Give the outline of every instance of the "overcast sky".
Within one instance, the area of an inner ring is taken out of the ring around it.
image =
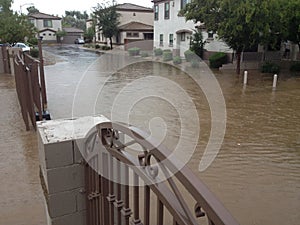
[[[14,0],[13,4],[12,9],[19,12],[21,7],[23,13],[27,13],[26,7],[27,8],[33,3],[36,8],[41,12],[49,14],[59,15],[60,16],[64,15],[66,10],[69,11],[73,10],[80,11],[84,11],[86,10],[89,14],[91,11],[91,9],[97,5],[97,3],[107,2],[108,1],[98,0],[85,0],[81,1],[75,0],[76,1],[66,0]],[[153,3],[149,0],[117,0],[116,2],[120,4],[123,3],[131,3],[139,5],[146,7],[152,7]]]

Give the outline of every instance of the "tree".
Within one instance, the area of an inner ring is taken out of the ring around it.
[[[79,29],[86,30],[86,20],[88,19],[88,15],[86,11],[85,10],[82,14],[80,11],[65,11],[65,16],[63,16],[62,21],[63,28],[64,27],[74,27]]]
[[[240,64],[241,54],[244,49],[249,49],[256,45],[261,44],[265,46],[270,45],[272,46],[278,43],[278,40],[282,39],[284,35],[284,29],[282,8],[282,1],[274,0],[194,0],[183,9],[183,12],[187,19],[197,21],[204,22],[206,27],[210,31],[217,32],[218,36],[230,47],[236,52],[237,58],[237,74],[240,74]]]
[[[298,44],[300,50],[300,1],[298,0],[290,0],[285,2],[286,3],[285,5],[286,9],[285,11],[284,18],[286,18],[286,22],[287,32],[286,40],[289,40],[296,44]]]
[[[12,1],[10,0],[0,0],[0,9],[1,7],[0,16],[0,38],[1,42],[14,43],[18,42],[19,41],[24,41],[25,37],[27,38],[31,38],[35,36],[36,32],[36,30],[33,24],[29,22],[28,17],[24,15],[19,15],[15,13],[10,9]]]
[[[97,22],[96,23],[100,32],[101,30],[104,36],[104,37],[109,38],[111,47],[112,50],[113,48],[112,37],[117,35],[118,33],[119,18],[120,14],[116,12],[116,6],[107,6],[107,4],[98,4],[97,7],[94,7],[94,14]]]
[[[196,30],[192,37],[191,44],[191,48],[190,46],[191,51],[192,51],[201,58],[203,57],[203,53],[204,49],[205,41],[203,41],[203,36],[201,31],[197,30]]]
[[[27,10],[29,14],[37,13],[40,11],[36,8],[34,7],[36,6],[31,6],[27,8]]]

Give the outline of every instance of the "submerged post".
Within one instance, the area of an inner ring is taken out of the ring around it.
[[[246,85],[247,85],[248,73],[248,71],[245,71],[244,74],[244,79],[243,84]]]
[[[275,74],[273,80],[273,88],[274,90],[277,86],[278,76],[279,75]]]

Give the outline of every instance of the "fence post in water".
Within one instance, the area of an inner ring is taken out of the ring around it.
[[[273,88],[274,90],[277,86],[278,75],[276,74],[274,75],[273,84]]]
[[[248,73],[248,71],[245,71],[244,74],[244,79],[243,84],[246,85],[247,85]]]

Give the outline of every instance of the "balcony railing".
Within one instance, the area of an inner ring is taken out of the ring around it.
[[[85,142],[85,148],[84,155],[87,160],[85,172],[87,204],[87,225],[140,224],[148,225],[153,224],[161,225],[164,224],[186,224],[237,225],[237,222],[224,207],[194,173],[185,165],[183,165],[172,156],[172,152],[154,141],[148,134],[135,127],[117,123],[106,122],[97,125],[97,129],[88,136]]]

